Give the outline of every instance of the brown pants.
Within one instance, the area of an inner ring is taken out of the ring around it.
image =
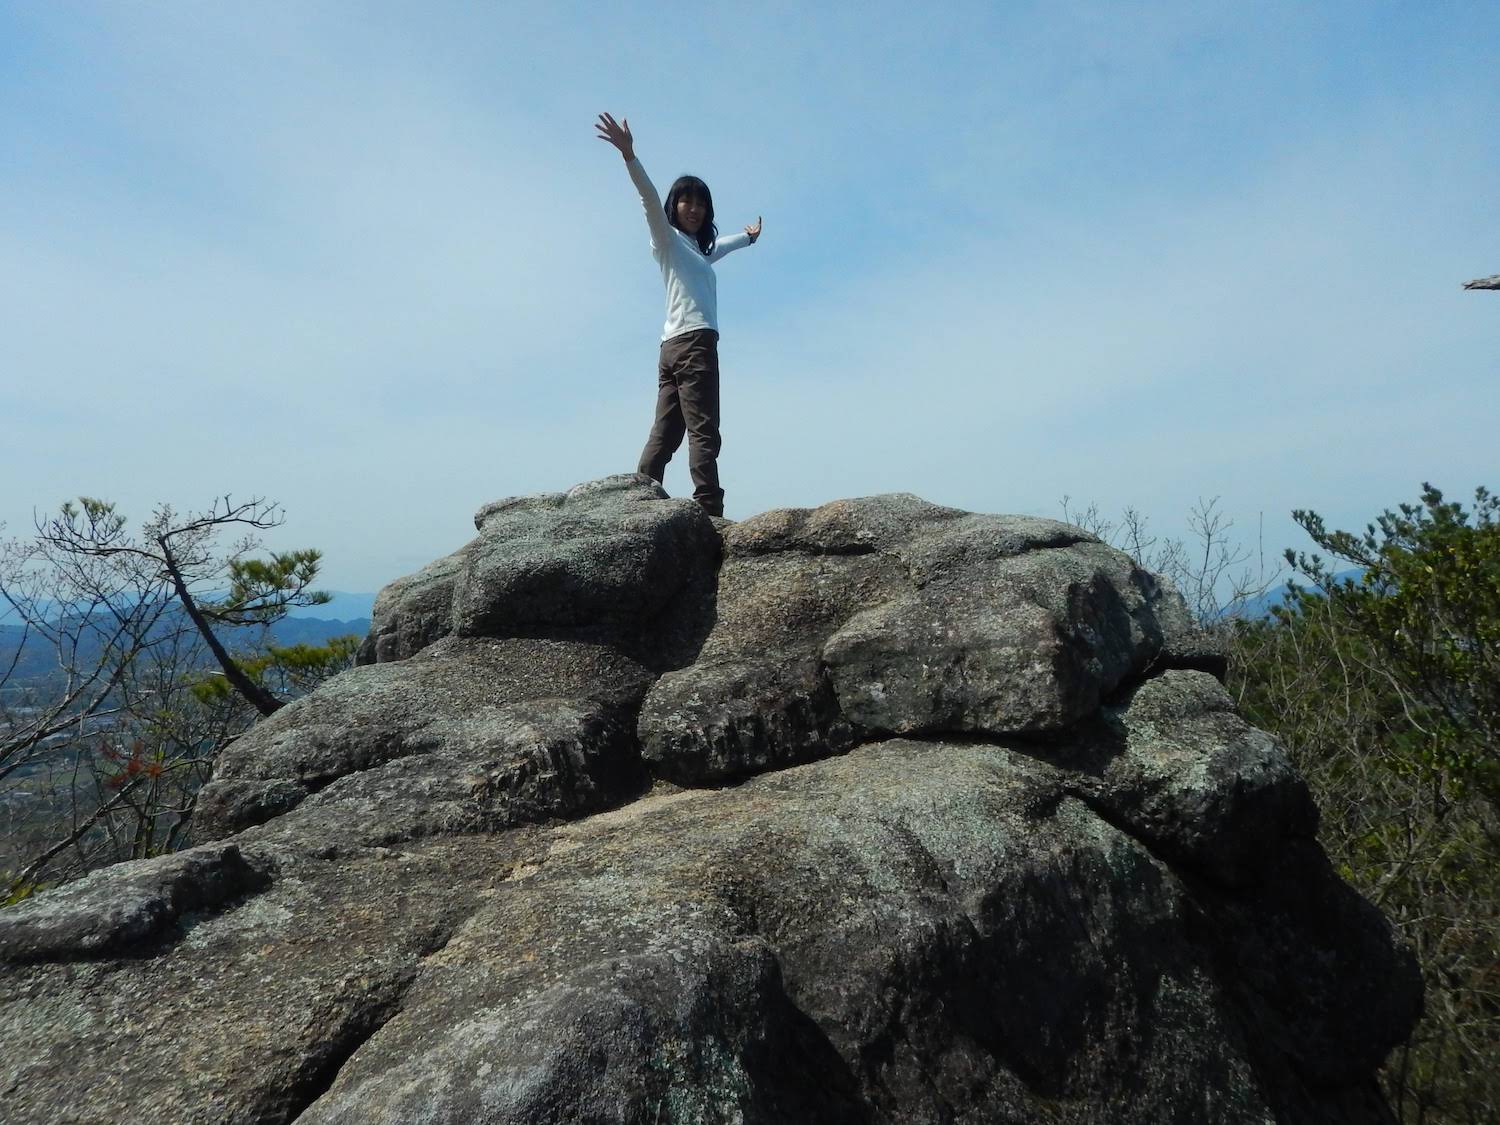
[[[689,468],[694,487],[693,497],[710,515],[723,516],[723,492],[719,485],[717,458],[721,450],[719,376],[716,330],[705,329],[670,338],[661,344],[658,378],[658,394],[655,419],[637,470],[661,483],[666,465],[686,434],[689,440]]]

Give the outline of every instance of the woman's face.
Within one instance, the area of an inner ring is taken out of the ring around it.
[[[704,223],[707,209],[702,199],[687,193],[676,200],[676,225],[687,234],[695,237]]]

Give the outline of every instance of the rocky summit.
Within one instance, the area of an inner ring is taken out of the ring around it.
[[[0,912],[0,1117],[7,1122],[528,1122],[1379,1123],[1393,1120],[1375,1089],[1375,1068],[1410,1029],[1422,1002],[1418,973],[1378,912],[1337,878],[1315,841],[1316,809],[1277,743],[1239,719],[1218,680],[1224,662],[1171,587],[1079,528],[1044,519],[977,515],[894,494],[721,522],[633,474],[485,506],[472,542],[382,591],[359,665],[264,720],[224,751],[198,800],[192,849],[110,868]]]

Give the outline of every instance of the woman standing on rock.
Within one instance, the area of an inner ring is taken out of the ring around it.
[[[721,446],[716,281],[712,263],[759,238],[761,218],[738,233],[718,238],[711,195],[703,180],[688,175],[676,179],[664,204],[635,155],[628,121],[603,113],[596,124],[599,138],[618,148],[643,202],[650,231],[652,253],[661,270],[666,291],[666,317],[659,362],[656,416],[637,470],[661,483],[666,465],[686,434],[689,440],[689,466],[696,500],[711,516],[722,516],[724,492],[719,484],[717,459]]]

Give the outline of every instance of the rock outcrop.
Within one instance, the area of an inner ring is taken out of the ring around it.
[[[485,507],[474,542],[382,592],[361,665],[270,717],[224,752],[200,798],[192,850],[117,867],[0,913],[0,1102],[6,1121],[401,1122],[1389,1122],[1372,1074],[1420,1008],[1420,978],[1379,914],[1338,879],[1315,843],[1316,809],[1275,741],[1241,721],[1214,675],[1223,661],[1170,587],[1078,528],[1046,520],[971,515],[901,495],[846,501],[723,525],[633,475]]]

